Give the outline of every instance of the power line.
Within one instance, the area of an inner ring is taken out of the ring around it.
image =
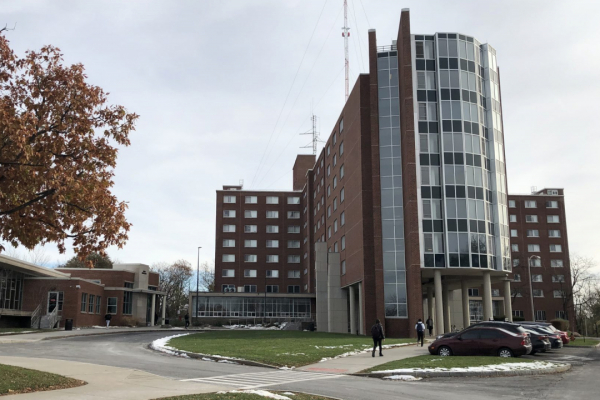
[[[294,170],[292,169],[293,170],[289,170],[284,174],[278,178],[267,187],[265,188],[267,189],[271,188],[273,185],[286,176],[291,172]]]
[[[369,27],[370,29],[371,25],[368,18],[365,8],[362,2],[362,0],[359,0],[364,13]]]
[[[294,77],[291,85],[289,90],[287,94],[283,105],[280,111],[275,125],[269,137],[269,139],[262,156],[258,166],[251,183],[250,187],[252,187],[255,179],[259,171],[272,139],[272,138],[280,119],[290,94],[297,78],[305,57],[309,48],[315,33],[328,0],[326,0],[322,8],[312,33]]]
[[[351,2],[352,6],[352,10],[356,26],[357,38],[357,42],[358,40],[360,57],[362,66],[363,66],[363,70],[367,71],[366,70],[363,57],[362,50],[362,46],[359,31],[360,33],[356,16],[355,11],[354,1]]]

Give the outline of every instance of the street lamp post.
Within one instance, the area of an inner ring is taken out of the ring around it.
[[[533,255],[528,258],[528,271],[530,294],[531,309],[532,315],[532,321],[535,321],[535,314],[534,305],[532,280],[531,269],[531,260],[534,259],[539,259],[541,262],[541,257],[540,257],[536,255]]]
[[[196,321],[198,317],[198,312],[199,292],[199,257],[200,249],[203,248],[199,246],[198,248],[198,252],[197,271],[197,278],[196,297],[196,303],[194,311],[196,315]]]

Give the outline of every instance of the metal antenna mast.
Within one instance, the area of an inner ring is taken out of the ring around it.
[[[317,155],[317,145],[320,140],[319,138],[319,134],[317,131],[317,119],[316,115],[313,114],[311,117],[312,125],[312,130],[308,132],[300,133],[300,135],[312,135],[312,141],[311,143],[307,145],[302,147],[303,148],[311,148],[312,146],[313,155]]]
[[[344,0],[344,24],[342,36],[344,37],[345,63],[345,101],[347,101],[349,96],[349,61],[348,42],[348,38],[350,34],[347,19],[347,0]]]

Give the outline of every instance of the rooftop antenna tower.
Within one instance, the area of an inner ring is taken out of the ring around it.
[[[345,101],[347,101],[349,96],[349,61],[348,42],[348,38],[350,34],[347,19],[347,0],[344,0],[344,24],[342,35],[344,38],[345,63]]]
[[[300,133],[300,135],[312,135],[312,141],[308,145],[301,147],[304,148],[312,148],[313,154],[314,155],[318,154],[317,153],[317,145],[319,141],[320,143],[319,134],[317,130],[317,119],[316,115],[312,114],[311,119],[312,124],[312,128],[311,131]]]

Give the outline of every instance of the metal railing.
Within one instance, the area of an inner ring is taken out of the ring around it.
[[[37,308],[34,311],[31,316],[31,328],[34,329],[40,329],[42,304],[39,304]]]
[[[48,315],[48,319],[49,327],[50,329],[54,329],[57,322],[59,318],[58,313],[58,306],[56,306],[53,311],[49,314]]]

